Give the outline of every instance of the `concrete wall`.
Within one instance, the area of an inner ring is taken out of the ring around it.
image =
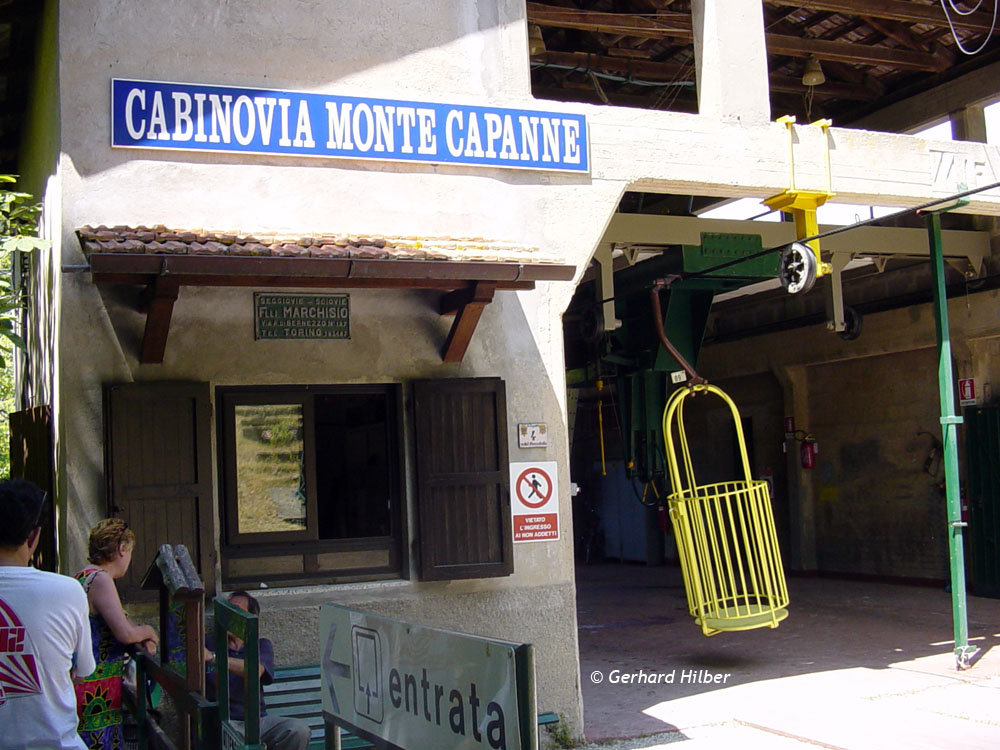
[[[785,398],[785,414],[795,416],[796,426],[814,435],[820,444],[815,470],[789,472],[790,491],[799,498],[791,515],[792,530],[785,560],[791,568],[923,579],[947,578],[944,498],[939,486],[944,477],[940,463],[932,463],[930,475],[923,470],[933,442],[922,430],[941,438],[934,322],[929,303],[866,316],[861,337],[848,343],[819,325],[704,347],[699,370],[711,379],[772,372],[782,384]],[[995,385],[1000,379],[1000,360],[995,356],[1000,338],[1000,319],[997,315],[999,292],[992,290],[949,301],[950,328],[956,377],[975,377],[981,405],[996,402]],[[960,457],[963,452],[964,430],[959,428]]]
[[[129,2],[62,3],[60,99],[62,110],[62,263],[85,263],[72,231],[83,224],[147,224],[260,232],[350,232],[428,236],[484,236],[536,246],[571,246],[570,223],[599,232],[606,217],[576,214],[557,221],[546,190],[550,175],[457,168],[194,154],[160,154],[109,149],[108,93],[112,76],[258,86],[431,100],[508,102],[528,94],[526,36],[520,3],[264,2],[223,3],[206,1],[164,4]],[[352,339],[339,342],[253,341],[252,289],[181,289],[162,366],[140,365],[136,359],[144,321],[129,291],[96,289],[88,274],[64,273],[61,292],[63,308],[74,312],[61,318],[58,385],[63,408],[57,413],[66,478],[60,501],[71,519],[62,550],[70,568],[84,560],[88,528],[105,514],[101,391],[106,384],[144,380],[196,380],[218,385],[393,382],[429,377],[498,376],[506,380],[510,460],[556,460],[559,464],[560,510],[568,530],[571,522],[560,315],[572,291],[571,284],[541,284],[532,292],[501,292],[486,310],[462,364],[443,366],[439,354],[452,320],[436,314],[439,293],[405,291],[351,291]],[[512,577],[427,584],[412,580],[353,585],[272,589],[262,592],[266,634],[275,639],[279,663],[318,662],[318,605],[324,601],[345,602],[418,621],[490,636],[533,642],[537,648],[539,707],[559,712],[577,734],[581,730],[571,532],[556,543],[517,544]],[[517,421],[544,421],[550,427],[550,448],[522,452],[515,443]],[[408,535],[415,537],[412,425],[406,424]],[[611,211],[621,187],[612,185],[594,194]],[[590,179],[568,179],[577,188]],[[589,245],[573,248],[582,257]]]
[[[931,436],[917,432],[930,432],[940,441],[936,351],[928,348],[809,367],[811,433],[817,438],[820,449],[812,478],[816,492],[816,533],[817,561],[819,570],[942,580],[947,577],[947,551],[944,492],[938,486],[944,479],[943,463],[937,459],[925,474],[924,464],[932,445]]]

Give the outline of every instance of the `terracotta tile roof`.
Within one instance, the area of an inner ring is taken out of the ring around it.
[[[173,230],[161,225],[150,227],[102,226],[85,226],[75,230],[84,253],[88,257],[95,253],[156,254],[182,254],[216,256],[250,256],[465,261],[479,261],[541,264],[560,263],[560,259],[544,256],[534,248],[478,238],[440,238],[388,237],[369,235],[330,234],[295,237],[263,234],[253,235],[195,230]]]

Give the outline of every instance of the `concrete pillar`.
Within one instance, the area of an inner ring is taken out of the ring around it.
[[[954,111],[949,114],[952,126],[953,139],[957,141],[966,141],[986,143],[987,139],[986,121],[983,105],[967,105],[961,109]]]
[[[960,109],[950,112],[949,117],[951,122],[953,140],[983,143],[987,143],[987,132],[984,105],[966,105]],[[972,220],[972,228],[983,231],[989,231],[995,241],[997,234],[997,221],[995,217],[975,216]]]
[[[789,506],[790,549],[785,553],[785,563],[790,569],[802,571],[814,571],[818,569],[816,545],[815,512],[815,494],[810,471],[801,469],[800,445],[796,439],[785,439]],[[809,421],[807,368],[803,366],[781,368],[776,374],[784,390],[785,414],[794,417],[796,429],[808,431]]]
[[[697,88],[700,114],[719,119],[752,123],[766,122],[770,119],[769,88],[762,4],[759,0],[693,0],[691,4],[697,77]]]

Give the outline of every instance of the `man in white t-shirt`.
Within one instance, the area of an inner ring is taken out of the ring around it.
[[[0,482],[0,745],[6,750],[86,750],[77,732],[77,716],[73,676],[86,677],[95,669],[88,617],[88,601],[81,585],[72,578],[34,569],[28,565],[41,535],[40,523],[45,496],[36,486],[23,480]]]

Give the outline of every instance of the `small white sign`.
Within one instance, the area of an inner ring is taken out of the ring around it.
[[[546,423],[518,423],[518,448],[548,447],[548,432]]]
[[[687,378],[687,373],[683,370],[671,372],[671,382],[674,384],[680,384],[686,382]]]
[[[967,378],[965,379],[959,379],[958,383],[960,400],[960,406],[976,405],[977,401],[976,397],[975,378]]]
[[[558,541],[559,535],[557,473],[557,463],[553,461],[543,462],[519,462],[510,464],[511,499],[514,542]]]

